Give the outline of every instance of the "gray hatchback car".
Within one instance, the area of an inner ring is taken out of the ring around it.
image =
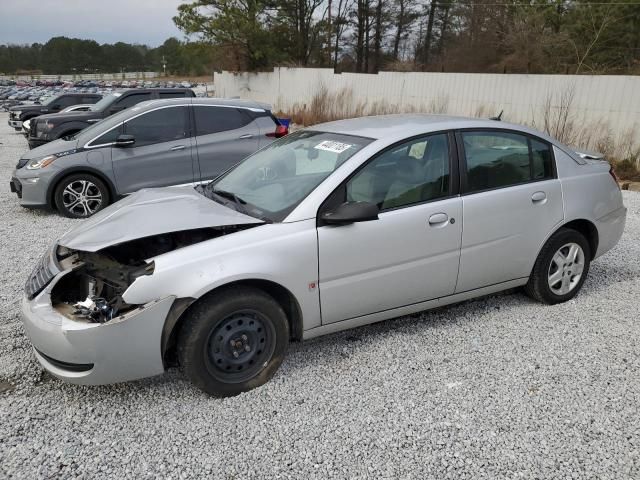
[[[10,182],[10,188],[20,198],[20,204],[26,207],[50,207],[69,217],[89,217],[119,198],[142,188],[192,184],[213,179],[250,154],[288,132],[272,114],[269,105],[239,100],[192,98],[145,101],[81,131],[69,140],[60,139],[29,151],[19,160]]]
[[[548,304],[568,301],[578,293],[594,260],[616,245],[623,231],[627,212],[607,161],[585,159],[552,138],[528,128],[494,121],[436,116],[404,115],[338,121],[295,132],[271,143],[205,186],[142,190],[105,209],[61,237],[45,253],[28,280],[22,308],[25,326],[40,364],[57,377],[78,384],[106,384],[161,374],[166,367],[178,364],[196,385],[213,395],[232,395],[262,385],[277,371],[290,341],[310,338],[522,286],[532,298]]]

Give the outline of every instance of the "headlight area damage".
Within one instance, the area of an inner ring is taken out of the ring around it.
[[[153,275],[155,267],[153,258],[163,254],[201,242],[256,226],[256,224],[202,228],[161,234],[137,239],[104,248],[95,252],[78,251],[59,245],[56,254],[58,262],[63,270],[71,270],[60,279],[51,291],[51,304],[56,310],[67,318],[95,323],[106,323],[142,306],[127,304],[123,299],[123,294],[139,277]]]

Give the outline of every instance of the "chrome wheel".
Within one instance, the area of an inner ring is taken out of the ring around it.
[[[87,180],[75,180],[68,184],[64,189],[62,195],[63,206],[70,212],[78,216],[90,216],[99,210],[103,202],[103,197],[99,187],[92,182]]]
[[[585,255],[581,246],[572,242],[564,245],[556,251],[552,258],[548,273],[548,283],[549,287],[553,293],[560,296],[565,295],[572,291],[579,283],[583,273],[585,265]]]

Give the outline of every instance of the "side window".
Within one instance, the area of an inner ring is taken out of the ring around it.
[[[63,109],[69,106],[74,105],[78,103],[80,103],[81,97],[73,96],[65,96],[60,98],[59,98],[57,102],[56,103],[60,105],[61,109]]]
[[[520,134],[498,131],[471,131],[462,133],[467,169],[467,191],[472,192],[515,185],[538,179],[550,178],[553,176],[551,151],[548,145]],[[530,152],[529,141],[533,145]]]
[[[82,97],[81,102],[79,98],[76,104],[81,104],[79,103],[86,104],[92,104],[96,103],[99,99],[100,98],[94,97],[84,96],[86,97]]]
[[[415,139],[397,146],[385,152],[370,162],[351,179],[346,183],[346,201],[364,201],[375,204],[382,210],[410,205],[447,196],[449,192],[449,151],[447,134],[442,133]]]
[[[144,101],[151,99],[151,93],[136,93],[124,97],[116,103],[116,107],[119,111],[130,107]]]
[[[185,97],[185,93],[180,91],[176,92],[159,92],[159,99],[178,98],[183,98]]]
[[[186,119],[186,107],[169,107],[152,111],[141,115],[125,123],[125,133],[128,135],[133,135],[135,139],[135,147],[182,139],[188,137],[188,129]]]
[[[241,110],[236,108],[212,106],[194,106],[195,126],[196,136],[206,135],[240,128],[248,124],[252,121],[251,117]]]
[[[553,178],[553,158],[550,144],[541,142],[537,140],[531,139],[532,171],[532,178],[535,180]]]
[[[97,146],[114,143],[119,135],[122,134],[122,123],[116,127],[104,133],[104,134],[97,138],[88,145],[89,147]]]

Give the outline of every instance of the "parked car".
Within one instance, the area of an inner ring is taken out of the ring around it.
[[[440,116],[400,115],[336,121],[291,134],[260,150],[207,185],[195,187],[144,189],[109,207],[62,236],[46,251],[27,281],[22,310],[24,323],[36,356],[45,369],[67,382],[91,385],[125,381],[160,374],[169,366],[178,364],[197,387],[216,396],[232,395],[262,385],[276,373],[291,340],[306,339],[521,286],[531,297],[549,305],[566,301],[578,294],[588,274],[590,262],[615,246],[624,230],[626,212],[619,188],[607,161],[587,160],[548,136],[525,127],[493,121]]]
[[[21,132],[23,122],[38,116],[54,112],[58,112],[69,106],[79,104],[94,104],[102,98],[103,95],[86,93],[65,93],[51,98],[46,102],[42,104],[22,105],[16,106],[9,109],[9,117],[8,124],[17,130]]]
[[[147,100],[176,98],[195,97],[194,91],[188,89],[130,89],[106,95],[87,112],[60,113],[43,116],[33,123],[28,140],[31,149],[57,139],[72,136],[91,125],[127,108]]]
[[[78,105],[73,105],[63,109],[59,112],[61,113],[87,111],[91,108],[91,104],[76,104]],[[30,132],[31,123],[31,119],[24,121],[22,125],[23,134],[27,137],[29,136]]]
[[[122,196],[143,188],[191,183],[211,180],[253,152],[288,132],[271,113],[270,106],[249,101],[216,99],[182,99],[148,101],[114,115],[66,140],[61,139],[27,152],[18,162],[11,181],[11,190],[17,193],[22,205],[28,207],[50,207],[69,217],[88,217]]]

